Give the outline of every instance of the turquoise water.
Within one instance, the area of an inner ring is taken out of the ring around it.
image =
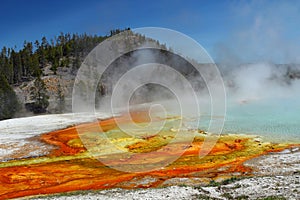
[[[296,99],[276,99],[260,101],[259,100],[250,102],[243,104],[236,102],[232,101],[228,102],[227,106],[227,110],[225,123],[223,133],[238,133],[260,135],[264,138],[270,141],[275,142],[291,142],[300,143],[300,100]],[[208,117],[201,117],[201,124],[200,128],[207,128]]]

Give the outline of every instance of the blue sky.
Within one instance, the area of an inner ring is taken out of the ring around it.
[[[108,34],[111,29],[129,27],[134,28],[151,26],[168,28],[176,30],[188,35],[200,43],[216,59],[226,61],[234,59],[244,61],[258,61],[262,60],[278,62],[300,62],[300,57],[295,52],[299,50],[300,28],[300,1],[216,1],[201,1],[157,0],[147,1],[143,0],[113,1],[92,0],[90,1],[68,0],[11,0],[1,2],[0,11],[0,22],[2,26],[0,33],[0,46],[14,47],[16,45],[19,49],[23,44],[24,40],[29,41],[40,40],[44,35],[49,39],[62,32],[97,34],[102,35]]]

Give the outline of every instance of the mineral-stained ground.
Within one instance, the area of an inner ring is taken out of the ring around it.
[[[117,127],[116,122],[114,118],[79,125],[43,134],[30,138],[31,140],[50,147],[48,151],[40,156],[30,156],[26,157],[15,155],[14,159],[0,162],[0,199],[34,196],[38,195],[40,199],[46,195],[50,198],[66,198],[87,199],[91,198],[106,199],[158,199],[185,199],[197,199],[207,197],[220,199],[241,198],[255,198],[267,196],[281,196],[297,200],[299,192],[299,173],[300,169],[299,152],[299,144],[277,144],[264,141],[257,136],[232,134],[212,135],[200,130],[178,130],[172,126],[179,119],[175,117],[169,117],[164,128],[157,134],[141,134],[134,137],[125,133]],[[206,156],[198,156],[202,146],[209,138],[216,142]],[[137,112],[132,114],[134,121],[142,126],[149,120],[144,112]],[[33,150],[28,147],[14,154],[29,154]],[[124,124],[128,123],[128,116],[120,116],[119,121]],[[176,158],[171,163],[161,166],[162,162],[167,161],[172,158]],[[114,145],[121,151],[112,150],[109,145]],[[94,148],[87,151],[85,142]],[[78,195],[65,197],[66,192],[78,191],[67,195]],[[185,141],[192,135],[193,139],[189,144]],[[105,160],[105,164],[99,161],[98,157]],[[100,124],[103,132],[98,132]],[[150,165],[153,170],[147,170]]]

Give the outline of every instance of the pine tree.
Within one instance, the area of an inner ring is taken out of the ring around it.
[[[30,61],[30,72],[32,76],[37,77],[41,75],[41,70],[39,66],[39,61],[38,54],[36,53],[32,55]]]
[[[65,108],[65,97],[63,89],[60,83],[60,80],[58,81],[57,90],[56,100],[57,104],[56,111],[59,113],[63,113]]]
[[[33,51],[33,46],[31,42],[26,42],[25,40],[24,45],[24,47],[23,52],[24,50],[23,57],[23,62],[24,72],[24,76],[28,76],[28,75],[30,76],[32,71],[31,70],[33,69],[32,60],[31,55],[32,57]]]
[[[9,84],[5,77],[1,74],[0,75],[0,120],[7,119],[8,119],[14,116],[15,113],[19,110],[20,106],[16,95],[14,91]]]
[[[47,51],[49,47],[48,41],[47,41],[46,37],[43,37],[42,40],[42,42],[39,49],[38,48],[38,52],[40,56],[39,59],[40,57],[40,64],[42,68],[46,66],[47,58]]]
[[[22,66],[21,57],[19,53],[15,53],[15,52],[13,49],[11,53],[11,57],[10,59],[12,63],[13,67],[13,73],[14,71],[13,78],[13,82],[15,83],[19,83],[21,81],[22,71]]]
[[[31,87],[30,92],[31,98],[33,101],[32,105],[30,106],[29,110],[35,113],[42,113],[46,112],[47,108],[49,105],[49,97],[47,94],[46,87],[44,82],[39,75],[35,80],[34,83],[34,85],[35,86]]]
[[[1,52],[0,59],[0,73],[3,74],[6,79],[10,84],[13,83],[13,66],[11,60],[9,59],[11,52],[11,50],[6,48],[7,47],[3,47]]]

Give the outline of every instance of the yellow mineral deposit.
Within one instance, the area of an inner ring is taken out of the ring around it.
[[[143,153],[154,152],[149,155],[154,158],[148,160],[154,164],[157,162],[157,158],[164,159],[175,154],[185,148],[184,154],[174,162],[167,166],[154,171],[141,173],[128,173],[112,169],[106,166],[96,159],[91,158],[80,139],[75,127],[71,127],[61,130],[55,131],[41,135],[40,139],[44,142],[57,147],[48,155],[43,157],[31,158],[16,160],[0,163],[0,199],[13,198],[34,195],[58,193],[71,191],[116,188],[143,188],[156,187],[162,185],[167,180],[175,177],[196,178],[210,178],[210,180],[216,180],[223,177],[230,177],[234,174],[240,176],[246,175],[251,177],[251,169],[243,166],[243,162],[250,159],[270,152],[279,151],[290,146],[290,144],[272,144],[258,140],[255,136],[227,134],[220,136],[216,144],[206,157],[199,158],[199,151],[207,134],[201,130],[187,131],[187,134],[195,134],[196,136],[191,144],[187,146],[185,142],[172,143],[169,148],[159,152],[158,150],[169,143],[177,132],[181,130],[174,128],[170,128],[162,131],[158,134],[141,137],[137,139],[130,137],[117,128],[115,120],[112,118],[107,120],[79,125],[79,127],[87,131],[83,134],[104,134],[95,132],[100,124],[104,132],[114,131],[111,137],[113,143],[119,146],[122,150],[135,153]],[[135,123],[145,123],[150,119],[145,112],[136,112],[131,114]],[[132,164],[136,162],[138,155],[122,159]],[[123,123],[128,123],[128,115],[123,115],[118,119]],[[109,162],[113,164],[115,156],[109,156]],[[149,181],[138,181],[146,177]],[[97,141],[99,146],[102,141]],[[114,135],[119,136],[114,138]]]

